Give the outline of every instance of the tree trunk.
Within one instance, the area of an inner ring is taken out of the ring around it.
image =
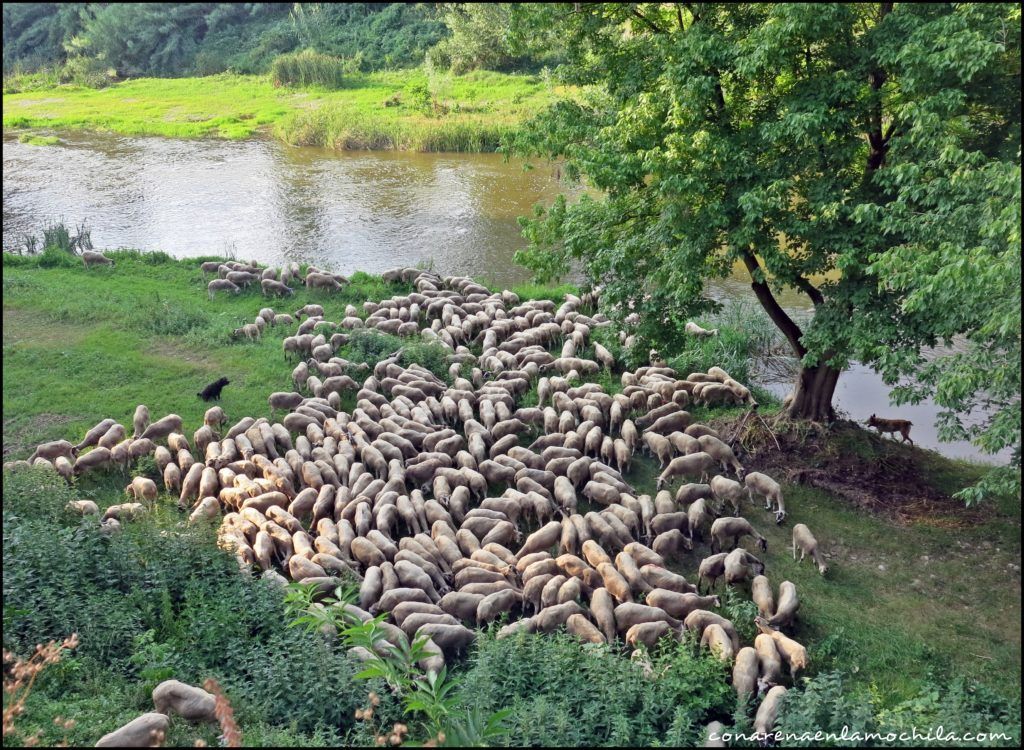
[[[794,419],[828,422],[835,420],[835,413],[832,407],[833,396],[841,371],[826,364],[822,364],[814,367],[801,367],[794,390],[792,400],[786,408],[787,416]]]

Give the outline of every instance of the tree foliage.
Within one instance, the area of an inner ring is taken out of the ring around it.
[[[896,392],[901,399],[937,390],[942,404],[957,412],[978,401],[1000,410],[979,430],[962,429],[987,450],[1020,442],[1020,370],[1007,364],[1020,352],[1020,99],[1020,10],[1011,4],[551,4],[519,8],[513,21],[522,29],[555,29],[567,48],[563,77],[588,88],[584,97],[552,106],[515,145],[519,152],[562,159],[569,176],[582,176],[595,191],[570,205],[562,198],[522,223],[530,246],[518,258],[544,279],[563,275],[576,263],[593,283],[601,283],[609,312],[623,318],[632,311],[641,312],[641,336],[668,349],[679,345],[685,320],[715,303],[701,295],[705,281],[745,267],[759,300],[804,364],[797,390],[818,393],[813,407],[793,416],[828,417],[837,374],[855,359],[877,366],[890,381],[917,375],[919,387]],[[782,285],[802,291],[814,305],[813,320],[800,328],[774,298]],[[970,351],[926,363],[921,350],[966,335]]]
[[[448,32],[434,8],[426,4],[380,3],[21,3],[5,5],[3,13],[4,65],[5,75],[17,69],[32,70],[47,66],[60,66],[73,56],[100,61],[125,76],[169,76],[218,73],[229,69],[242,73],[263,73],[278,54],[309,48],[321,53],[353,59],[366,70],[420,64],[427,50],[439,42]]]

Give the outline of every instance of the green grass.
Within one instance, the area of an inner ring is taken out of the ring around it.
[[[55,136],[45,136],[27,132],[19,135],[19,142],[30,145],[43,146],[48,146],[60,144],[61,139]]]
[[[231,341],[229,331],[253,320],[263,306],[290,313],[310,302],[322,303],[329,318],[339,321],[347,304],[388,297],[405,287],[388,285],[378,278],[356,273],[342,293],[309,292],[301,287],[288,300],[266,299],[255,289],[234,297],[220,295],[210,302],[205,289],[207,279],[198,268],[201,258],[177,262],[162,254],[107,253],[118,265],[85,270],[80,262],[48,268],[26,267],[22,258],[4,255],[4,455],[21,457],[37,442],[79,435],[106,416],[128,424],[136,404],[145,403],[154,416],[177,412],[188,424],[197,425],[208,405],[195,395],[204,385],[224,375],[232,382],[223,391],[221,404],[231,418],[268,413],[267,395],[274,391],[292,391],[291,367],[284,359],[280,340],[294,332],[294,327],[268,327],[259,343]]]
[[[218,75],[200,78],[134,79],[102,89],[63,86],[3,96],[3,128],[57,129],[80,128],[132,135],[156,135],[180,138],[211,136],[241,140],[266,131],[293,145],[309,145],[342,149],[391,149],[421,151],[494,151],[503,137],[553,99],[559,88],[549,89],[539,77],[481,71],[459,76],[435,76],[430,82],[420,69],[346,76],[344,88],[337,90],[317,88],[302,90],[274,86],[269,76]],[[408,94],[407,87],[418,82],[428,86],[440,109],[425,115]],[[396,106],[385,106],[385,101],[396,102]]]

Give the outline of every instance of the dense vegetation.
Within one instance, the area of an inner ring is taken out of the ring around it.
[[[942,427],[946,437],[970,437],[986,451],[1014,449],[1014,468],[989,479],[992,485],[1019,487],[1021,433],[1020,180],[1020,7],[1016,5],[814,4],[641,4],[521,6],[514,15],[524,34],[556,28],[566,47],[565,80],[589,87],[587,97],[557,103],[516,139],[519,151],[564,159],[568,170],[602,192],[569,205],[563,198],[524,224],[531,246],[518,257],[545,279],[562,275],[577,261],[591,279],[604,285],[604,297],[620,319],[639,311],[641,338],[669,348],[679,343],[688,317],[715,305],[702,295],[705,279],[726,276],[737,261],[749,271],[752,289],[802,365],[787,413],[792,418],[829,421],[838,375],[854,360],[879,367],[888,383],[915,376],[917,385],[896,391],[902,401],[932,394],[947,411]],[[803,291],[816,308],[811,322],[798,325],[774,296],[781,284]],[[966,353],[925,362],[922,351],[962,335],[970,342]],[[983,424],[967,428],[962,416],[977,403],[989,408]]]
[[[16,70],[58,69],[71,63],[80,67],[94,61],[100,70],[111,69],[116,77],[206,75],[232,70],[241,73],[266,73],[276,55],[306,48],[353,61],[355,69],[372,70],[419,65],[426,51],[446,36],[446,27],[430,4],[382,3],[11,3],[3,8],[3,67],[5,76]]]

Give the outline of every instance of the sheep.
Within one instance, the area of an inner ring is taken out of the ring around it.
[[[737,548],[728,554],[723,563],[723,570],[726,582],[730,585],[744,581],[757,575],[764,574],[764,565],[760,560],[741,548]]]
[[[125,489],[125,494],[138,500],[147,500],[152,502],[156,500],[158,495],[158,491],[157,486],[153,480],[139,476],[135,476],[132,481]]]
[[[204,415],[204,425],[209,427],[213,430],[219,430],[227,421],[227,417],[222,407],[216,406],[207,409]]]
[[[752,582],[752,599],[757,606],[759,615],[763,617],[770,618],[773,616],[775,609],[772,589],[768,578],[763,575],[757,575]]]
[[[754,721],[754,730],[756,735],[765,738],[773,732],[781,703],[787,691],[784,686],[775,686],[770,689],[759,706]]]
[[[263,295],[268,297],[274,295],[281,297],[286,296],[290,296],[294,294],[294,289],[290,287],[284,282],[265,278],[260,282]],[[273,324],[276,325],[283,321],[278,319],[290,316],[275,315]]]
[[[158,744],[159,739],[166,734],[169,727],[169,718],[160,712],[145,713],[114,731],[105,735],[96,743],[95,747],[149,747]]]
[[[734,549],[738,546],[740,538],[744,536],[753,536],[760,550],[767,551],[767,540],[755,530],[746,519],[739,517],[722,517],[715,520],[711,527],[711,552],[717,552],[722,551],[728,541],[732,541],[730,549]]]
[[[250,323],[233,330],[231,334],[231,338],[238,339],[244,337],[250,341],[257,341],[261,339],[261,328],[255,324]]]
[[[718,553],[703,559],[699,565],[698,574],[698,593],[702,582],[705,578],[709,583],[709,590],[713,589],[717,580],[724,572],[724,562],[729,553]]]
[[[148,409],[145,405],[139,404],[136,409],[133,416],[133,427],[134,429],[132,439],[138,439],[149,425],[150,417]]]
[[[706,478],[711,470],[716,464],[715,459],[705,452],[701,452],[673,458],[658,478],[656,485],[658,490],[662,489],[671,479],[677,476],[686,476],[699,475],[702,480]]]
[[[324,314],[324,308],[318,304],[308,304],[295,312],[295,318],[301,321],[303,314],[308,317],[323,316]]]
[[[820,574],[824,576],[828,568],[819,550],[817,541],[807,526],[801,523],[794,526],[792,534],[792,547],[794,560],[796,560],[796,554],[798,546],[801,552],[799,562],[803,561],[806,555],[810,555],[813,561],[817,566]]]
[[[717,336],[719,329],[705,329],[691,321],[686,323],[684,330],[686,334],[699,338]]]
[[[268,398],[268,403],[272,410],[281,409],[291,410],[296,408],[303,403],[305,399],[301,394],[293,392],[289,393],[285,392],[273,392]]]
[[[83,264],[86,269],[94,265],[108,265],[112,267],[115,265],[113,260],[108,258],[100,252],[85,250],[82,254]]]
[[[718,596],[702,596],[692,593],[682,593],[662,588],[653,588],[646,594],[645,601],[648,605],[660,608],[673,617],[682,620],[691,612],[697,609],[705,609],[711,606],[720,607],[720,600]]]
[[[774,640],[770,635],[759,633],[755,638],[754,647],[757,653],[759,665],[759,685],[768,686],[778,684],[782,678],[782,659]]]
[[[182,432],[182,418],[175,414],[170,414],[150,424],[146,429],[141,436],[142,439],[155,439],[165,437],[172,432]]]
[[[342,285],[335,276],[318,273],[307,273],[305,281],[305,286],[309,289],[322,288],[334,291],[338,291],[342,289]]]
[[[705,627],[702,634],[700,644],[702,648],[707,646],[712,653],[719,659],[727,664],[733,661],[735,653],[732,643],[725,631],[720,625],[713,623]]]
[[[780,584],[779,593],[779,602],[774,614],[768,615],[768,624],[773,627],[791,626],[800,604],[795,585],[789,581],[784,581]]]
[[[736,654],[732,679],[732,684],[739,700],[742,701],[747,697],[756,693],[758,684],[759,664],[756,650],[749,646],[740,649]]]
[[[789,638],[779,631],[772,628],[763,617],[757,616],[755,620],[755,625],[761,633],[770,637],[774,643],[781,658],[789,667],[791,676],[795,681],[800,671],[805,670],[809,662],[806,648],[794,640]]]
[[[74,471],[77,476],[86,470],[99,468],[108,465],[112,459],[111,451],[106,448],[98,447],[93,450],[77,458],[74,464]]]
[[[63,456],[69,460],[75,459],[79,450],[67,440],[59,440],[38,445],[36,449],[28,459],[29,463],[33,463],[38,458],[44,458],[52,461],[58,456]],[[104,434],[108,434],[110,429],[118,425],[112,425]],[[119,439],[123,439],[123,435]]]
[[[152,699],[157,713],[169,716],[173,712],[190,721],[204,721],[211,722],[216,721],[215,710],[216,703],[214,695],[200,688],[191,686],[176,680],[166,680],[158,684],[152,693]]]
[[[216,279],[209,282],[208,287],[208,297],[212,300],[216,292],[221,291],[227,291],[233,294],[238,294],[241,292],[241,288],[232,282],[226,279]]]
[[[99,509],[96,503],[90,500],[72,500],[64,507],[68,510],[84,516],[87,515],[99,515]]]
[[[714,499],[719,503],[718,507],[720,511],[724,509],[726,500],[731,504],[733,513],[738,515],[741,508],[741,502],[743,487],[740,483],[722,476],[717,475],[711,478],[710,486]]]
[[[568,633],[575,636],[581,640],[588,643],[608,643],[605,635],[593,624],[587,618],[584,614],[573,614],[568,617],[566,621],[566,629]]]
[[[87,432],[87,433],[81,442],[74,446],[76,453],[84,448],[95,445],[102,436],[106,433],[108,429],[116,423],[116,420],[108,418],[103,420]]]
[[[721,464],[723,470],[731,467],[734,471],[737,477],[742,481],[744,474],[744,468],[728,445],[719,439],[711,435],[703,435],[697,438],[701,450],[709,454]]]
[[[764,496],[766,501],[765,509],[770,510],[775,507],[776,524],[781,524],[785,518],[786,512],[780,485],[768,476],[759,472],[752,472],[746,475],[744,482],[749,498],[753,504],[755,495]]]

